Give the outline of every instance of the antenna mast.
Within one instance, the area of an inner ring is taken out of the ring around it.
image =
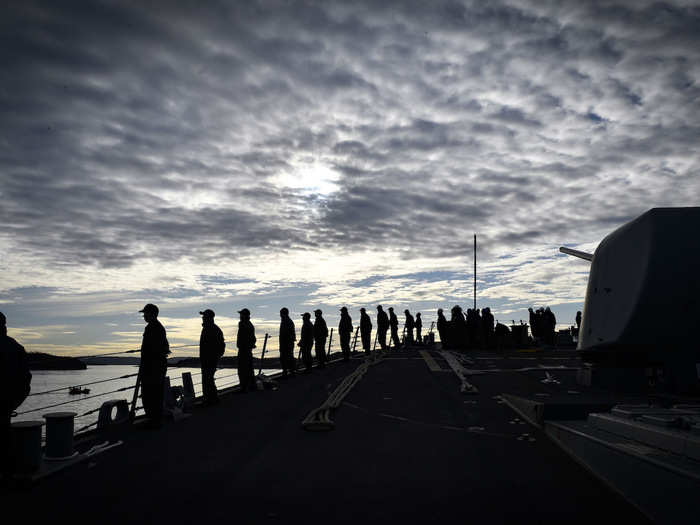
[[[476,234],[474,234],[474,280],[473,284],[474,294],[474,305],[473,307],[475,311],[476,309],[476,285],[477,263],[477,241]]]

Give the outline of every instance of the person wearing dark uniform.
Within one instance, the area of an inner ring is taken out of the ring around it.
[[[0,312],[0,441],[0,474],[9,474],[12,468],[11,445],[11,419],[13,411],[19,407],[26,398],[30,392],[32,376],[30,372],[24,347],[13,338],[7,335],[6,316]]]
[[[537,317],[535,312],[534,312],[532,307],[528,307],[529,316],[530,330],[533,340],[537,341],[539,334],[537,328]]]
[[[215,313],[211,309],[207,309],[199,313],[202,317],[202,328],[199,345],[200,349],[200,360],[202,375],[203,397],[203,401],[205,405],[210,405],[217,404],[219,401],[217,389],[214,378],[219,359],[223,356],[225,349],[225,342],[223,333],[219,327],[214,322]]]
[[[394,345],[394,348],[397,349],[400,347],[400,342],[398,334],[398,321],[397,317],[394,313],[393,307],[388,307],[389,315],[389,321],[391,332],[391,339]]]
[[[341,314],[338,329],[339,338],[344,361],[350,361],[350,341],[353,330],[352,321],[351,317],[349,315],[348,310],[345,306],[340,309]]]
[[[422,324],[421,313],[416,313],[415,324],[416,336],[416,340],[418,344],[422,344]]]
[[[449,340],[449,325],[447,320],[444,315],[443,310],[441,308],[437,310],[437,328],[439,335],[442,347],[442,349],[447,349],[451,348]]]
[[[543,314],[544,324],[546,326],[547,340],[548,344],[552,345],[556,345],[556,337],[555,333],[556,325],[556,318],[554,314],[549,307],[546,307]]]
[[[314,327],[310,320],[310,314],[307,312],[302,315],[303,322],[301,332],[301,336],[298,345],[301,351],[302,359],[306,368],[305,372],[309,374],[312,370],[312,355],[311,351],[314,343]]]
[[[576,314],[575,319],[577,331],[577,335],[580,331],[581,322],[582,318],[582,314],[581,311],[577,311]]]
[[[405,324],[404,326],[406,335],[405,336],[405,341],[406,345],[412,345],[414,341],[414,333],[413,331],[415,327],[415,322],[413,317],[407,308],[404,313],[405,313]]]
[[[328,335],[328,330],[327,325],[322,316],[322,311],[318,309],[314,311],[315,317],[313,328],[316,356],[319,362],[318,368],[325,368],[326,357],[325,346]]]
[[[381,305],[377,305],[377,331],[378,341],[382,350],[386,350],[387,346],[386,343],[386,336],[389,326],[389,319],[386,313]]]
[[[244,393],[248,391],[256,390],[252,351],[256,346],[256,340],[254,327],[250,320],[250,312],[246,307],[238,312],[240,316],[237,337],[238,359],[238,371],[240,386],[240,392]]]
[[[489,307],[485,307],[482,312],[483,330],[483,340],[484,346],[487,350],[492,346],[493,342],[494,328],[495,330],[494,322],[494,318],[491,312]]]
[[[167,356],[170,352],[165,328],[157,319],[159,312],[158,306],[149,303],[140,311],[147,323],[143,335],[141,350],[140,375],[142,394],[143,407],[149,421],[146,426],[149,428],[159,428],[162,424],[165,376],[167,369]]]
[[[450,330],[450,334],[449,339],[451,344],[451,348],[456,349],[466,349],[468,342],[466,321],[462,312],[462,308],[458,305],[456,305],[451,309]]]
[[[373,326],[371,320],[364,307],[360,309],[361,314],[360,323],[360,329],[362,344],[364,350],[367,355],[371,352],[371,335]]]
[[[280,349],[280,359],[283,372],[282,373],[283,377],[290,375],[295,375],[296,369],[296,361],[294,355],[294,343],[296,340],[296,335],[295,326],[292,320],[289,316],[289,310],[284,306],[280,311],[279,347]]]

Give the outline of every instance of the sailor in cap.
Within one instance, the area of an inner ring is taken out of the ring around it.
[[[318,368],[325,368],[326,356],[325,345],[328,335],[328,330],[327,325],[322,316],[322,312],[319,308],[314,311],[315,316],[314,329],[314,334],[315,350],[316,356],[319,362]]]
[[[350,340],[353,329],[352,320],[349,315],[347,307],[343,306],[340,310],[340,319],[338,329],[339,338],[344,361],[349,361],[350,357]]]
[[[417,344],[422,344],[422,322],[421,313],[416,313],[415,320],[416,340]]]
[[[447,349],[451,348],[449,337],[449,323],[444,315],[442,307],[437,310],[437,328],[439,335],[441,343],[442,349]]]
[[[167,356],[170,352],[165,327],[158,321],[159,309],[155,304],[147,303],[141,311],[147,324],[144,330],[141,348],[141,356],[139,372],[142,391],[142,398],[144,410],[148,419],[147,428],[159,428],[162,424],[164,385],[167,368]]]
[[[386,350],[386,337],[387,331],[389,327],[389,319],[386,313],[381,305],[377,305],[377,335],[380,346],[382,350]]]
[[[225,349],[225,342],[223,333],[219,327],[214,323],[215,312],[209,308],[199,312],[202,317],[202,328],[199,345],[200,353],[200,363],[202,374],[202,380],[204,404],[209,405],[217,404],[219,402],[217,389],[214,378],[219,359],[223,356]]]
[[[372,324],[371,320],[364,307],[360,309],[361,314],[360,323],[360,329],[363,349],[367,355],[371,352],[371,340]]]
[[[301,336],[298,345],[301,351],[302,359],[306,368],[305,373],[310,373],[312,370],[312,355],[311,351],[314,341],[314,326],[310,320],[311,315],[307,312],[302,315],[303,325],[302,323]]]
[[[290,317],[288,308],[284,307],[280,309],[280,322],[279,337],[280,359],[283,372],[283,377],[290,375],[295,375],[296,363],[294,356],[294,344],[296,337],[295,325]]]
[[[404,314],[405,312],[405,323],[404,327],[405,331],[405,341],[407,345],[412,345],[414,341],[414,334],[415,322],[413,317],[408,309],[405,309]]]
[[[238,352],[238,371],[241,393],[256,389],[255,378],[254,374],[252,350],[256,345],[256,340],[254,327],[250,320],[250,312],[246,307],[238,312],[240,316],[236,341]]]
[[[393,307],[388,307],[389,315],[389,321],[391,332],[391,339],[394,345],[394,348],[397,349],[400,347],[400,342],[398,334],[398,321],[397,317],[394,313]]]

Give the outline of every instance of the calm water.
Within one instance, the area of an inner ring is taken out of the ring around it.
[[[68,388],[94,382],[138,373],[138,365],[91,365],[86,370],[66,371],[32,371],[31,394],[16,411],[20,414],[11,421],[39,420],[43,422],[43,414],[61,411],[69,411],[78,413],[75,419],[75,432],[80,431],[82,427],[97,421],[98,413],[83,415],[89,411],[99,408],[103,402],[116,399],[125,399],[131,404],[136,377],[125,378],[87,386],[90,390],[90,394],[74,395],[68,394]],[[182,373],[191,372],[195,390],[198,396],[202,394],[201,373],[199,368],[169,367],[167,373],[172,385],[182,385]],[[217,371],[215,377],[217,387],[224,388],[238,384],[238,376],[235,368],[226,368]],[[65,387],[62,391],[41,395],[31,395],[37,393],[52,390]],[[273,374],[276,370],[265,370],[266,375]],[[69,403],[49,408],[43,408],[65,402]],[[130,389],[117,392],[113,391],[126,387]],[[139,409],[136,414],[143,413]]]

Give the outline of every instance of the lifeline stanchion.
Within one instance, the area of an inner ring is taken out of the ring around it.
[[[140,366],[134,390],[134,394],[132,400],[132,404],[130,412],[130,420],[133,422],[135,418],[136,410],[136,405],[138,398],[139,391],[141,383],[141,368]]]
[[[375,331],[375,335],[374,342],[372,349],[372,351],[375,351],[376,349],[377,339],[378,333],[379,332]]]
[[[333,334],[334,329],[332,328],[331,328],[328,346],[326,354],[328,354],[326,356],[327,360],[330,356],[330,352],[332,344]]]
[[[355,352],[356,350],[356,346],[359,330],[360,329],[359,326],[358,326],[355,331],[353,343],[352,347],[352,351]]]
[[[262,353],[260,360],[260,365],[259,369],[258,376],[260,376],[262,372],[263,362],[266,350],[267,343],[269,335],[266,332],[263,346]]]

